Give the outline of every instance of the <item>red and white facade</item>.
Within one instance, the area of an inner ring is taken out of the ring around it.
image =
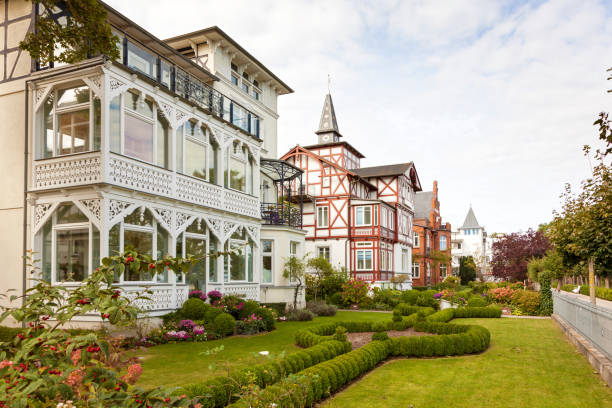
[[[347,142],[341,141],[335,117],[331,96],[327,95],[318,132],[319,143],[311,146],[296,146],[281,158],[304,171],[302,193],[304,200],[303,227],[306,231],[306,252],[313,256],[324,256],[336,267],[345,267],[353,277],[373,282],[389,282],[394,275],[404,274],[406,282],[409,286],[412,260],[412,230],[414,210],[414,192],[422,189],[413,163],[361,168],[361,160],[365,157]]]

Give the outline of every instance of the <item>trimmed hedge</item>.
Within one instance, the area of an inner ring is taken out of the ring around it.
[[[203,320],[210,306],[198,297],[192,297],[183,303],[181,310],[181,314],[185,317],[192,320]]]
[[[599,287],[595,287],[596,293],[596,297],[606,300],[612,301],[612,288]],[[590,291],[589,285],[581,285],[580,290],[580,294],[588,296],[590,295],[589,289]],[[562,290],[565,291],[570,292],[575,289],[577,285],[570,284],[566,284],[562,286]]]
[[[387,331],[392,329],[394,322],[390,321],[384,322],[374,322],[366,321],[362,322],[344,321],[339,322],[334,322],[318,325],[307,329],[303,329],[296,331],[295,338],[296,344],[302,347],[310,347],[320,343],[333,340],[332,336],[335,332],[337,327],[343,327],[347,329],[347,332],[372,332]]]
[[[390,349],[388,341],[373,341],[365,346],[334,358],[301,371],[298,375],[288,377],[276,385],[268,387],[257,396],[248,400],[243,399],[230,406],[236,408],[247,408],[253,406],[269,406],[273,403],[280,407],[309,407],[318,401],[334,392],[360,375],[370,370],[388,357]]]
[[[454,318],[500,318],[502,313],[501,308],[497,307],[470,307],[453,309],[454,311]]]
[[[416,306],[405,303],[401,303],[393,309],[394,314],[398,313],[403,316],[408,316],[417,313],[421,314],[423,316],[432,315],[435,311],[435,309],[431,307],[426,307]]]
[[[216,333],[223,337],[234,334],[235,328],[235,319],[231,314],[227,313],[221,313],[215,318],[213,323]]]
[[[316,365],[350,351],[352,345],[348,342],[330,341],[290,355],[278,360],[237,371],[228,377],[218,377],[199,383],[188,384],[175,391],[176,395],[185,394],[192,398],[198,397],[203,408],[217,408],[226,406],[238,397],[242,387],[248,385],[254,378],[254,383],[260,387],[269,387],[289,375],[294,374],[307,368]]]

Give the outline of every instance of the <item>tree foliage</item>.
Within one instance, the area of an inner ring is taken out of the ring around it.
[[[476,278],[476,265],[472,256],[465,256],[460,258],[459,276],[460,276],[462,286],[463,285],[467,285],[470,281],[474,281]]]
[[[24,40],[20,42],[19,47],[42,65],[46,65],[52,62],[65,63],[75,63],[93,56],[104,54],[113,59],[119,58],[119,51],[117,45],[119,38],[112,33],[110,25],[106,22],[107,12],[103,5],[96,0],[32,0],[35,6],[42,4],[46,10],[37,16],[36,30],[28,34]],[[60,8],[66,8],[68,15],[66,22],[58,21],[53,14],[48,11]]]
[[[533,258],[542,258],[551,247],[549,240],[543,232],[530,229],[524,233],[512,233],[499,237],[493,242],[492,247],[493,257],[491,262],[493,275],[499,278],[515,281],[523,281],[527,276],[527,264]]]
[[[296,256],[291,256],[285,259],[285,263],[283,271],[283,277],[295,283],[294,290],[294,297],[293,306],[294,310],[297,309],[297,300],[300,292],[304,286],[305,282],[307,261],[305,255],[302,259]]]
[[[342,286],[348,279],[346,272],[343,270],[338,270],[332,266],[328,260],[322,257],[308,259],[306,267],[308,272],[305,276],[306,292],[307,299],[313,299],[316,301],[319,296],[325,299],[333,294],[341,291]]]

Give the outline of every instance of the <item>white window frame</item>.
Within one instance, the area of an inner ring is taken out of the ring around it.
[[[139,99],[138,103],[145,103],[140,101],[140,99],[146,96],[139,92],[132,90],[126,90],[121,96],[121,150],[120,154],[121,154],[136,160],[152,164],[157,166],[157,107],[155,101],[149,100],[151,102],[153,110],[152,117],[148,117],[132,110],[126,106],[126,94],[133,93],[138,95]],[[152,126],[152,142],[153,146],[152,157],[152,161],[148,162],[140,158],[130,156],[125,153],[125,115],[129,115],[139,120],[145,121]]]
[[[177,133],[182,132],[182,148],[181,167],[182,171],[181,173],[187,176],[210,182],[215,185],[215,181],[210,181],[209,166],[212,154],[214,154],[214,151],[210,142],[210,130],[197,121],[194,125],[197,133],[203,132],[203,139],[201,139],[191,135],[187,135],[186,128],[187,121],[177,129]],[[206,162],[204,163],[205,173],[205,178],[203,179],[187,174],[186,173],[186,143],[188,139],[191,142],[199,145],[205,148],[206,154]]]
[[[331,257],[330,247],[328,246],[320,246],[318,247],[317,248],[317,256],[325,258],[328,262],[330,261]],[[325,252],[327,252],[327,255],[325,255]],[[323,251],[323,255],[322,253]]]
[[[358,226],[372,226],[372,206],[367,205],[365,206],[357,206],[355,212],[355,225]],[[369,214],[370,222],[368,223],[362,222],[365,220],[366,210],[368,210]],[[360,224],[359,219],[360,215],[359,214],[361,212],[362,221]]]
[[[417,262],[413,262],[412,267],[412,277],[418,279],[420,278],[420,264]]]
[[[445,264],[440,264],[439,267],[440,273],[440,277],[442,278],[446,278],[448,273],[447,269],[448,269],[447,265]],[[444,274],[443,271],[443,267],[444,269]]]
[[[210,241],[209,240],[209,232],[208,228],[204,227],[205,231],[204,234],[189,232],[185,231],[178,236],[176,240],[181,242],[181,248],[182,252],[180,255],[176,253],[176,256],[186,257],[186,242],[187,238],[196,239],[205,241],[205,252],[206,256],[205,267],[206,271],[205,273],[206,279],[206,283],[211,282],[210,277],[210,269],[208,259]],[[178,280],[179,276],[177,274],[177,283],[182,283],[187,284],[184,273],[181,273],[180,281]],[[193,223],[199,222],[198,220],[194,220]],[[217,274],[217,279],[219,276]],[[175,245],[176,248],[176,242]]]
[[[295,258],[298,256],[299,242],[295,241],[290,241],[289,244],[289,255],[291,258]],[[296,281],[293,276],[293,274],[290,274],[289,281],[293,283],[293,282],[297,282]]]
[[[418,232],[413,232],[413,247],[417,248],[420,247],[420,236]]]
[[[261,265],[261,284],[270,285],[274,284],[274,265],[275,267],[274,253],[275,245],[276,243],[274,239],[261,239],[261,260],[262,258]],[[263,273],[264,273],[263,262],[263,257],[268,255],[271,259],[270,282],[264,282]],[[270,246],[271,251],[264,252],[264,248],[263,241],[269,241],[271,245]]]
[[[51,284],[56,285],[64,285],[68,286],[81,285],[83,281],[59,281],[57,278],[57,232],[60,231],[83,229],[88,229],[88,267],[87,276],[84,277],[85,280],[99,264],[94,267],[93,262],[93,229],[94,225],[91,221],[74,223],[57,224],[57,211],[51,217],[52,222],[51,243]],[[85,217],[87,217],[73,202],[66,202],[66,204],[74,205]],[[42,238],[42,229],[41,231],[41,240]],[[40,246],[44,245],[43,241]]]
[[[439,249],[442,251],[444,251],[448,249],[447,237],[445,235],[441,235],[439,238]],[[444,249],[442,246],[442,242],[444,242]]]
[[[372,271],[374,268],[374,264],[373,249],[371,248],[363,248],[361,249],[357,249],[355,254],[356,258],[355,261],[356,265],[356,270],[359,271]],[[360,262],[359,257],[360,259],[360,253],[364,254],[363,260],[364,266],[364,268],[360,268],[359,264]],[[369,254],[370,260],[370,266],[371,267],[367,268],[367,254]]]
[[[317,223],[316,223],[318,228],[325,228],[329,227],[329,206],[326,205],[316,206],[317,210]],[[323,215],[325,219],[323,220]],[[325,221],[324,224],[322,221]]]
[[[228,239],[228,248],[231,252],[233,246],[242,247],[242,254],[245,258],[245,271],[244,269],[245,279],[243,280],[233,280],[231,276],[231,255],[227,255],[227,282],[232,283],[250,283],[248,279],[248,270],[249,266],[248,257],[251,250],[248,238],[244,239]],[[255,271],[253,271],[253,281],[255,281]]]

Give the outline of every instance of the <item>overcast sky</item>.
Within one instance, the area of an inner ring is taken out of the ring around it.
[[[490,233],[523,230],[550,220],[552,210],[559,207],[559,196],[566,181],[575,184],[589,175],[589,165],[580,148],[587,143],[595,144],[597,130],[591,125],[599,111],[612,109],[611,81],[606,81],[606,69],[612,65],[612,1],[477,1],[306,1],[284,0],[232,1],[176,0],[171,4],[161,0],[106,0],[112,6],[160,38],[166,38],[217,24],[296,91],[279,99],[279,155],[296,144],[313,144],[327,86],[327,74],[331,74],[331,91],[341,132],[346,140],[367,156],[361,166],[369,166],[414,161],[424,190],[431,190],[433,180],[438,180],[442,216],[456,227],[461,225],[471,202],[478,220]]]

